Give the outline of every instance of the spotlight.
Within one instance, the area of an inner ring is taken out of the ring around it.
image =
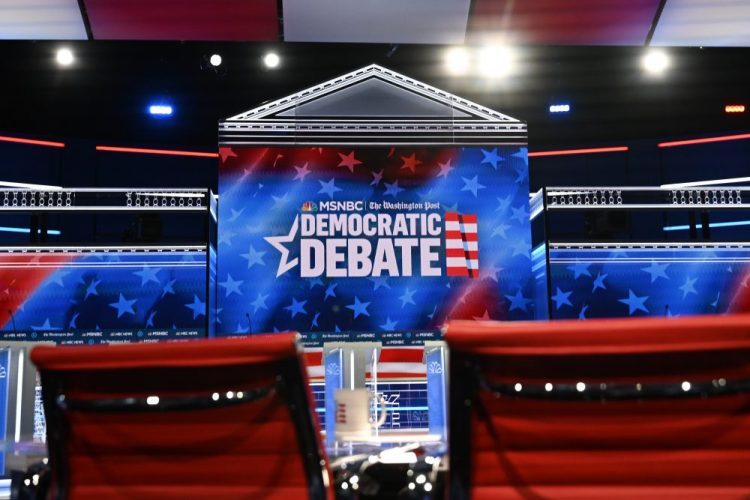
[[[445,67],[449,74],[454,75],[463,75],[468,72],[470,63],[470,57],[468,52],[465,48],[459,47],[455,47],[448,50],[445,55]]]
[[[74,57],[73,53],[70,49],[66,48],[62,48],[57,51],[56,58],[59,65],[66,67],[71,65],[74,61]]]
[[[159,404],[160,398],[157,396],[148,396],[146,400],[147,405],[151,406],[155,406]]]
[[[220,66],[222,63],[222,59],[221,55],[217,54],[214,54],[210,56],[209,61],[211,65],[211,66],[216,67]]]
[[[273,52],[268,52],[263,58],[263,62],[266,67],[270,69],[273,69],[278,67],[281,61],[279,56]]]
[[[576,389],[578,392],[582,392],[585,391],[586,387],[585,383],[581,382],[578,382],[576,385]]]
[[[479,70],[480,74],[487,77],[503,77],[513,73],[516,57],[512,48],[505,46],[487,46],[480,50],[478,58]]]
[[[544,387],[546,392],[551,392],[553,389],[553,385],[550,383],[546,383]]]
[[[691,388],[691,386],[690,382],[686,381],[683,381],[681,385],[682,390],[685,392],[689,392]]]
[[[554,104],[549,106],[549,112],[552,113],[568,113],[570,110],[570,105],[568,104]]]
[[[157,116],[171,116],[173,112],[173,109],[171,105],[163,104],[154,104],[149,106],[148,110],[150,115]]]
[[[661,74],[669,67],[670,63],[668,55],[663,50],[651,50],[645,54],[642,59],[642,65],[645,71],[651,74]]]
[[[737,104],[733,105],[726,105],[725,108],[725,113],[730,114],[740,113],[744,113],[746,109],[745,105]]]

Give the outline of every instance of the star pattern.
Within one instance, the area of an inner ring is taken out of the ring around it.
[[[379,186],[382,180],[384,169],[382,169],[378,172],[372,171],[371,174],[373,176],[373,180],[371,181],[369,185],[372,186]]]
[[[479,190],[487,188],[478,182],[478,176],[475,176],[469,179],[469,178],[462,177],[464,185],[460,191],[468,191],[472,193],[476,198]]]
[[[497,147],[489,151],[482,149],[481,151],[484,157],[480,163],[483,164],[487,163],[491,165],[496,171],[498,167],[498,162],[502,160],[498,153]]]
[[[311,173],[310,169],[308,167],[308,162],[305,162],[302,167],[294,166],[296,173],[292,180],[295,181],[299,180],[300,182],[304,182],[305,177]]]
[[[390,317],[391,316],[388,316],[385,323],[380,325],[380,328],[384,331],[394,331],[396,328],[398,322],[396,321],[392,321]]]
[[[569,299],[569,298],[572,293],[572,291],[567,292],[563,292],[558,286],[556,289],[556,294],[551,297],[555,303],[555,307],[559,310],[563,306],[572,306],[572,304]]]
[[[438,172],[436,177],[441,178],[447,178],[450,172],[455,168],[451,164],[453,160],[449,158],[446,162],[442,163],[438,163],[439,168],[439,172]]]
[[[578,262],[573,265],[566,268],[573,272],[576,280],[581,276],[585,276],[592,277],[588,269],[590,266],[590,264]]]
[[[507,239],[507,235],[506,231],[510,228],[510,226],[503,223],[498,223],[493,229],[493,231],[491,235],[493,238],[497,236],[499,236],[504,239]]]
[[[263,261],[263,257],[266,253],[266,251],[259,251],[251,244],[249,248],[248,252],[240,255],[242,258],[247,260],[247,268],[249,269],[256,265],[265,266],[265,262]]]
[[[386,182],[384,183],[386,187],[386,189],[384,193],[384,196],[392,196],[397,197],[399,193],[404,191],[404,189],[399,187],[398,182],[399,181],[394,181],[394,183],[390,184]]]
[[[402,170],[408,170],[413,173],[415,173],[416,167],[420,165],[422,162],[416,158],[416,154],[412,153],[409,157],[400,156],[403,163],[401,167]]]
[[[416,290],[409,290],[407,287],[404,292],[399,298],[400,301],[401,299],[402,305],[401,303],[402,308],[407,304],[417,305],[413,299],[413,297],[416,292]]]
[[[328,195],[332,200],[336,192],[342,191],[343,190],[335,185],[335,178],[331,178],[327,183],[321,180],[317,181],[321,184],[321,188],[318,192],[318,194],[324,194]]]
[[[292,303],[284,308],[286,310],[290,312],[292,318],[294,318],[297,314],[301,314],[306,315],[307,313],[304,307],[308,300],[297,301],[296,298],[292,297]]]
[[[618,301],[628,306],[628,314],[632,316],[634,312],[638,311],[649,312],[645,305],[646,300],[650,297],[646,296],[639,297],[630,289],[629,289],[627,298],[621,299]]]
[[[508,195],[504,197],[497,197],[498,205],[495,211],[503,213],[508,209],[511,203],[511,195]]]
[[[157,277],[157,273],[161,270],[153,267],[146,266],[140,271],[132,273],[137,276],[141,277],[141,287],[152,281],[158,284],[160,283]]]
[[[84,299],[85,300],[89,298],[89,296],[93,295],[95,296],[99,295],[97,291],[97,287],[101,282],[101,280],[92,279],[92,280],[86,289]]]
[[[509,310],[510,311],[518,310],[527,311],[527,306],[534,301],[525,297],[520,289],[518,289],[515,295],[506,295],[505,297],[511,302]]]
[[[233,293],[242,296],[243,294],[240,287],[244,281],[242,280],[234,280],[231,275],[227,272],[227,277],[225,281],[219,283],[219,286],[225,289],[225,297],[229,297]]]
[[[269,294],[258,293],[256,299],[249,304],[254,308],[254,313],[256,313],[261,309],[268,309],[266,302],[266,300],[269,296]]]
[[[335,289],[338,285],[338,283],[330,283],[326,289],[325,292],[324,297],[324,301],[328,299],[329,298],[335,298],[336,296]]]
[[[683,292],[683,300],[690,294],[698,294],[698,293],[694,286],[698,278],[690,278],[689,275],[686,279],[685,283],[678,288]]]
[[[510,216],[510,220],[515,220],[521,224],[525,224],[529,223],[529,213],[525,205],[522,205],[518,207],[511,207],[512,216]]]
[[[173,280],[170,280],[163,286],[162,291],[162,298],[165,296],[169,294],[175,294],[175,291],[173,287],[176,282],[176,279],[171,279]]]
[[[117,302],[109,304],[113,308],[117,309],[117,318],[119,318],[125,314],[135,314],[133,307],[137,300],[135,299],[127,300],[121,292],[119,295],[119,299]]]
[[[669,264],[659,264],[654,261],[651,265],[645,268],[642,268],[642,270],[650,274],[651,282],[652,284],[659,278],[669,279],[669,277],[666,273],[666,270]]]
[[[384,276],[378,277],[372,277],[366,278],[373,283],[373,290],[376,291],[382,287],[389,289],[391,288],[388,282],[388,278]]]
[[[193,302],[189,304],[184,305],[193,312],[193,320],[200,316],[205,316],[206,308],[206,303],[201,301],[195,293]]]
[[[337,166],[340,167],[344,167],[348,169],[353,174],[355,166],[362,164],[363,163],[355,158],[355,153],[356,152],[352,151],[346,155],[339,153],[338,154],[341,160]]]
[[[593,284],[592,293],[596,291],[598,289],[606,290],[607,288],[604,282],[608,275],[606,274],[598,273],[596,278],[594,279]]]
[[[370,302],[361,302],[357,296],[355,296],[354,304],[346,305],[346,308],[352,310],[354,315],[354,319],[361,315],[369,316],[370,315],[366,308],[370,305]]]

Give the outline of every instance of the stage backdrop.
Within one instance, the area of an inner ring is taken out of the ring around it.
[[[748,245],[736,243],[706,243],[609,244],[570,244],[565,247],[554,246],[550,249],[551,293],[552,319],[623,317],[634,316],[662,316],[669,317],[702,314],[750,312],[750,294],[747,289],[750,278],[750,249]]]
[[[220,127],[220,152],[217,334],[292,330],[303,331],[388,331],[438,327],[449,318],[526,319],[533,317],[528,200],[528,166],[524,123],[376,66],[371,66],[224,121]]]
[[[53,340],[59,342],[77,342],[125,341],[203,336],[206,332],[205,302],[206,262],[205,250],[199,247],[180,249],[141,247],[71,249],[49,248],[25,251],[14,249],[0,249],[0,282],[3,292],[0,296],[0,335],[7,340]]]

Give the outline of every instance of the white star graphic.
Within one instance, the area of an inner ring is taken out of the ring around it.
[[[298,258],[295,258],[288,262],[289,250],[284,245],[284,243],[290,243],[294,241],[298,228],[299,216],[296,216],[288,235],[269,237],[265,237],[264,239],[281,253],[281,257],[276,277],[280,276],[296,266],[298,263]]]

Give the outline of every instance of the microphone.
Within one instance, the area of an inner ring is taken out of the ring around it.
[[[13,312],[11,309],[8,309],[8,313],[12,321],[13,328],[14,332],[18,330],[17,329],[15,320]]]

